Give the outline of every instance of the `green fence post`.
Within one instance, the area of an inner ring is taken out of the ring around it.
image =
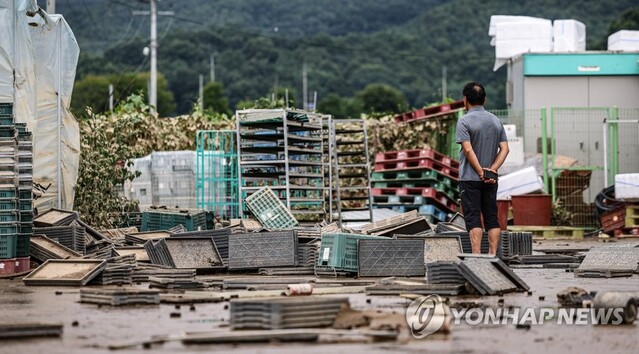
[[[619,116],[619,107],[612,107],[612,118],[613,124],[611,124],[610,128],[612,147],[611,151],[612,155],[612,167],[611,172],[612,176],[609,180],[614,184],[615,175],[619,173],[619,139],[618,130],[619,126],[618,122]]]
[[[451,126],[449,130],[449,149],[448,154],[451,158],[455,159],[459,159],[459,154],[458,156],[459,148],[456,142],[456,126],[459,119],[463,116],[465,112],[463,109],[457,112],[453,119]]]
[[[556,186],[555,163],[555,140],[554,131],[555,133],[554,124],[554,108],[551,108],[550,126],[551,130],[551,178],[552,184],[551,188],[552,192],[552,201],[555,202],[556,200]]]
[[[550,189],[549,188],[548,164],[547,133],[547,111],[545,107],[542,107],[540,113],[541,113],[542,139],[542,162],[543,176],[545,191],[547,194]]]

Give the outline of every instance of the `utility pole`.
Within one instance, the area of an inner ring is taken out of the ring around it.
[[[157,49],[158,45],[157,40],[157,15],[174,16],[174,11],[162,11],[158,12],[157,7],[157,0],[148,0],[150,3],[150,11],[133,11],[133,15],[150,15],[150,69],[149,99],[149,103],[152,107],[150,112],[154,113],[157,108]],[[147,2],[142,0],[140,1]]]
[[[46,9],[47,13],[52,14],[54,14],[56,11],[56,0],[47,0],[46,3]]]
[[[211,54],[210,57],[210,80],[211,82],[215,82],[215,58],[214,54]]]
[[[114,96],[114,88],[113,84],[109,84],[109,108],[110,112],[113,112]]]
[[[446,98],[447,98],[447,70],[446,66],[443,66],[442,69],[442,103],[445,102]]]
[[[314,91],[313,106],[313,112],[316,112],[317,110],[317,91]]]
[[[302,88],[303,94],[303,103],[302,108],[305,112],[307,110],[308,102],[307,82],[307,66],[305,61],[303,64],[303,84],[303,90]]]
[[[204,96],[203,81],[203,75],[200,74],[199,77],[199,102],[200,112],[203,112],[204,110],[204,103],[203,101],[204,99],[203,94]]]
[[[150,52],[151,56],[150,61],[150,76],[151,84],[150,82],[149,100],[151,108],[151,113],[155,113],[157,109],[157,4],[156,0],[150,0],[151,7],[150,14],[151,18],[150,39]]]

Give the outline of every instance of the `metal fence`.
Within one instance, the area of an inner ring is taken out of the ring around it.
[[[603,138],[607,140],[605,158],[604,163],[607,173],[605,182],[607,186],[614,184],[614,179],[616,174],[631,173],[635,173],[639,172],[639,109],[625,109],[613,108],[611,111],[611,117],[603,125],[604,133]]]
[[[232,130],[221,130],[219,131],[198,131],[196,139],[196,199],[198,208],[213,211],[214,215],[226,219],[239,218],[238,160],[236,138],[236,132]]]
[[[606,107],[570,107],[568,108],[551,108],[550,113],[549,139],[550,149],[548,162],[550,163],[550,186],[554,201],[558,202],[571,216],[571,225],[582,227],[597,227],[598,221],[595,212],[594,201],[597,195],[605,186],[605,175],[604,166],[606,143],[602,131],[602,124],[611,117],[611,109]]]

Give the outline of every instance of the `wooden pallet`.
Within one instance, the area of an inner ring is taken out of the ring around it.
[[[508,226],[508,231],[521,232],[531,232],[534,239],[584,239],[585,229],[581,228],[568,227],[560,226]]]

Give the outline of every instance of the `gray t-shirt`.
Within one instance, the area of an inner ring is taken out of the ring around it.
[[[486,110],[481,106],[475,106],[468,111],[457,123],[456,136],[456,141],[459,145],[464,141],[470,141],[473,149],[482,167],[490,167],[494,161],[499,151],[499,143],[507,140],[506,132],[500,120],[494,115]],[[479,175],[475,171],[467,160],[462,148],[460,150],[460,181],[480,181]]]

